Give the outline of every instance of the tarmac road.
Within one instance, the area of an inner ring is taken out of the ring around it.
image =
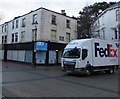
[[[61,71],[60,66],[40,66],[36,68],[33,68],[29,65],[19,63],[11,62],[2,62],[2,95],[6,97],[118,97],[118,72],[114,73],[116,74],[95,73],[95,74],[90,76],[76,75],[68,76],[65,72]]]

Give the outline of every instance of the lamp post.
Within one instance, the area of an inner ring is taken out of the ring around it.
[[[34,39],[32,40],[33,46],[33,57],[32,62],[33,60],[33,66],[32,67],[36,68],[36,46],[37,34],[37,24],[35,24],[34,35]]]

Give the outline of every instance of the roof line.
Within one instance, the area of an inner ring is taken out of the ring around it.
[[[29,12],[20,16],[15,17],[11,20],[3,23],[4,24],[0,24],[2,25],[9,22],[21,17],[22,17],[31,13],[37,11],[41,9],[45,9],[44,10],[52,12],[63,16],[71,18],[77,20],[76,18],[65,15],[62,14],[58,12],[53,11],[43,7],[41,7],[37,9],[32,11],[32,10]]]
[[[94,22],[105,13],[110,10],[118,8],[120,8],[120,2],[117,3],[104,10],[93,22]]]

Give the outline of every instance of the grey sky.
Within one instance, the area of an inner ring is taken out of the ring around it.
[[[120,0],[0,0],[0,13],[2,13],[3,19],[1,23],[0,21],[0,24],[4,22],[6,22],[11,20],[15,17],[20,16],[38,8],[42,7],[55,11],[60,13],[62,11],[60,10],[65,10],[68,16],[75,16],[75,17],[79,16],[78,12],[82,10],[82,7],[83,9],[86,5],[90,5],[95,3],[96,2],[104,2],[102,1],[111,2],[117,2]]]

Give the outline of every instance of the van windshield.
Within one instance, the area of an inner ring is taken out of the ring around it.
[[[75,48],[77,47],[74,48],[70,49],[72,48],[66,49],[65,49],[63,54],[63,58],[80,58],[80,54],[81,50],[80,48]]]

